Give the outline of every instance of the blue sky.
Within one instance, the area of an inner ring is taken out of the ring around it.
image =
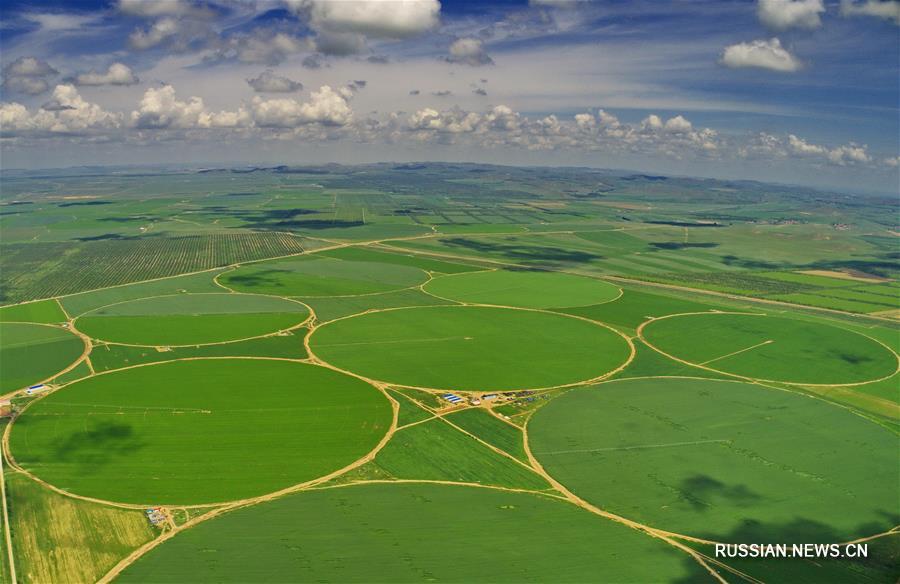
[[[521,164],[571,164],[805,184],[843,190],[897,193],[900,78],[900,0],[623,1],[526,0],[496,2],[408,0],[6,0],[0,16],[0,144],[5,168],[83,164],[247,162],[303,163],[396,160],[466,160]]]

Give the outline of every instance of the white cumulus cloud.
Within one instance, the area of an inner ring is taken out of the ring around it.
[[[439,0],[289,0],[289,4],[293,5],[298,11],[308,11],[311,25],[315,30],[342,33],[359,33],[371,38],[382,38],[401,39],[419,35],[437,26],[441,6]]]
[[[855,16],[870,16],[894,21],[898,25],[900,25],[900,1],[896,0],[864,0],[861,2],[854,0],[841,0],[840,9],[842,15],[846,17]]]
[[[757,40],[749,42],[740,43],[726,47],[723,52],[720,59],[721,64],[730,68],[761,68],[781,72],[796,72],[802,68],[802,63],[782,45],[778,38],[773,38],[769,40]]]
[[[21,104],[14,102],[0,104],[0,126],[4,134],[18,134],[24,132],[32,132],[38,134],[80,134],[94,131],[115,129],[121,125],[122,114],[105,111],[98,105],[85,101],[73,85],[65,84],[56,86],[52,95],[52,107],[48,109],[39,109],[32,114]]]
[[[145,50],[155,47],[176,36],[180,31],[179,21],[174,18],[168,17],[154,22],[148,29],[136,29],[129,37],[129,43],[132,48],[139,50]]]
[[[813,144],[791,133],[788,137],[788,145],[790,152],[798,156],[820,158],[832,164],[840,166],[867,164],[873,161],[866,146],[853,143],[831,148],[824,146]]]
[[[693,128],[692,123],[682,116],[678,115],[666,121],[665,126],[665,130],[674,133],[683,133],[690,132]]]
[[[326,85],[310,95],[309,101],[305,102],[285,98],[266,100],[255,96],[251,103],[252,114],[257,127],[284,128],[291,128],[315,123],[327,125],[340,126],[348,124],[353,119],[353,112],[349,104],[350,90],[336,90]]]
[[[119,0],[117,7],[123,13],[144,18],[151,18],[163,16],[178,16],[183,15],[191,11],[191,4],[186,0]]]
[[[75,85],[84,86],[96,86],[109,85],[124,86],[133,85],[139,83],[139,79],[128,66],[121,63],[113,63],[108,68],[106,72],[99,72],[92,70],[86,73],[79,74],[75,76],[74,81]]]
[[[820,15],[825,12],[824,0],[758,0],[757,13],[760,21],[768,27],[775,30],[786,30],[792,28],[814,29],[821,27],[821,20]]]
[[[133,125],[138,128],[188,128],[197,126],[199,118],[206,110],[202,99],[198,97],[192,97],[187,101],[181,101],[176,98],[175,89],[172,85],[165,85],[158,88],[151,88],[146,91],[139,104],[138,109],[132,112],[130,118]]]
[[[461,38],[452,43],[449,49],[449,55],[447,58],[448,62],[465,64],[475,66],[489,65],[494,63],[492,59],[486,52],[481,40],[473,38]]]

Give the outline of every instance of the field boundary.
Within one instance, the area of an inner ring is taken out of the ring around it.
[[[309,341],[317,330],[334,323],[353,318],[372,314],[404,310],[438,308],[487,308],[515,310],[540,313],[571,318],[604,328],[621,337],[626,343],[629,349],[629,354],[624,363],[613,369],[597,376],[583,380],[569,383],[543,387],[537,387],[519,388],[534,391],[541,391],[593,384],[608,378],[622,371],[632,362],[636,355],[636,348],[631,338],[617,329],[607,324],[580,316],[540,309],[495,305],[468,303],[445,305],[397,307],[381,309],[373,309],[358,313],[344,316],[320,324],[311,329],[305,340],[308,355],[318,363],[324,364],[329,363],[322,359],[313,351]],[[359,375],[363,379],[371,383],[379,383],[387,386],[436,392],[448,391],[448,388],[436,388],[404,384],[382,380],[377,380]],[[336,370],[351,374],[358,375],[348,370],[329,364]],[[477,390],[453,390],[462,393],[470,393]],[[496,391],[505,391],[500,388]]]
[[[4,455],[0,451],[0,497],[2,497],[2,516],[5,539],[8,557],[10,580],[11,584],[17,584],[17,578],[15,566],[15,558],[12,541],[11,532],[11,527],[9,519],[8,505],[6,488]]]
[[[798,387],[829,388],[838,388],[855,387],[884,381],[893,377],[900,373],[900,355],[890,347],[881,341],[863,333],[844,328],[836,325],[822,323],[822,326],[829,326],[840,329],[849,334],[856,334],[872,341],[881,346],[893,355],[896,365],[892,373],[879,378],[857,382],[828,384],[797,382],[752,377],[720,370],[706,366],[707,363],[737,354],[737,352],[710,360],[703,363],[695,363],[672,355],[650,343],[643,334],[645,328],[655,322],[676,317],[714,314],[727,315],[737,315],[769,317],[769,314],[728,311],[715,311],[680,313],[649,318],[639,325],[636,330],[636,337],[650,348],[664,356],[683,364],[702,369],[715,373],[753,382],[760,382],[775,383]],[[761,343],[750,348],[761,346],[766,343]],[[738,352],[750,350],[746,349]]]

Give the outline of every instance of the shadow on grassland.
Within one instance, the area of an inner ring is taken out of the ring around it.
[[[553,265],[560,264],[586,263],[604,259],[604,256],[584,251],[571,250],[555,247],[519,244],[507,244],[473,240],[466,238],[457,237],[440,240],[445,245],[452,248],[462,248],[481,253],[489,253],[498,254],[506,258]]]
[[[243,222],[241,228],[265,231],[273,230],[278,231],[301,230],[307,229],[312,230],[335,229],[357,227],[365,225],[362,221],[355,220],[351,221],[335,219],[311,218],[303,218],[312,215],[324,216],[318,211],[304,208],[274,209],[254,211],[250,210],[236,210],[223,206],[204,207],[200,213],[207,216],[219,218],[223,215],[233,217]]]
[[[63,208],[81,206],[96,206],[109,205],[114,203],[112,201],[98,200],[94,200],[90,201],[79,201],[67,202],[58,204],[58,208]]]
[[[882,537],[868,542],[868,556],[864,558],[734,558],[722,557],[718,559],[733,568],[765,582],[784,582],[818,584],[852,582],[877,583],[896,583],[900,577],[900,535]],[[815,520],[798,518],[789,522],[768,524],[749,522],[728,534],[712,539],[741,543],[774,543],[795,544],[822,543],[838,543],[849,539],[846,533],[839,533],[830,526]],[[862,524],[853,530],[855,536],[862,537],[887,531],[900,521],[900,516],[883,512],[884,522]],[[708,572],[694,560],[686,558],[685,562],[689,575],[679,580],[677,584],[689,584],[712,581]],[[692,544],[693,548],[707,556],[715,557],[715,549],[713,545]],[[740,582],[740,578],[719,568],[719,572],[729,581]]]
[[[900,272],[900,254],[894,253],[885,253],[871,256],[871,259],[853,259],[821,260],[804,264],[798,264],[786,262],[774,262],[743,258],[732,255],[722,255],[722,263],[729,266],[742,268],[750,270],[777,271],[822,270],[850,270],[882,277],[890,278]]]
[[[117,422],[102,421],[93,423],[87,430],[71,432],[54,440],[51,458],[53,462],[74,466],[80,474],[94,474],[98,467],[108,463],[115,457],[129,455],[145,447],[145,443],[138,439],[131,425]]]
[[[751,490],[745,485],[740,484],[732,485],[727,485],[716,479],[705,475],[694,475],[683,480],[679,488],[680,492],[684,494],[689,505],[696,511],[704,511],[709,505],[708,501],[715,499],[726,499],[728,506],[749,507],[760,501],[762,497]]]
[[[248,274],[229,274],[227,279],[229,284],[238,284],[249,287],[258,287],[262,286],[269,287],[284,287],[283,282],[278,279],[276,275],[281,274],[289,274],[294,273],[289,270],[272,269],[262,271]]]
[[[96,220],[102,222],[124,223],[141,222],[155,222],[164,220],[164,218],[156,216],[138,215],[133,216],[111,217],[103,217]]]
[[[713,242],[690,243],[674,242],[655,242],[648,244],[653,248],[660,250],[677,250],[698,248],[701,249],[706,249],[718,247],[721,244]]]

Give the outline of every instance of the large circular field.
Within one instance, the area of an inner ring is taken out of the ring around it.
[[[347,261],[329,258],[303,259],[290,259],[250,264],[224,274],[218,278],[222,284],[236,291],[284,296],[341,296],[380,293],[416,286],[428,281],[428,274],[417,267],[382,263]]]
[[[79,358],[85,349],[84,342],[78,337],[63,328],[46,325],[19,323],[0,323],[0,394],[14,391],[45,380],[69,366]]]
[[[845,409],[806,396],[739,382],[671,378],[616,381],[574,390],[540,408],[528,425],[529,448],[548,473],[581,497],[606,510],[664,530],[720,541],[747,542],[840,542],[885,531],[895,526],[900,469],[897,465],[898,437],[880,426]]]
[[[75,383],[37,402],[16,420],[11,433],[10,449],[17,464],[55,486],[76,494],[114,501],[143,504],[198,504],[232,500],[261,495],[324,475],[348,465],[372,450],[389,428],[393,414],[388,401],[378,390],[355,378],[313,365],[264,359],[204,359],[145,366],[96,376]]]
[[[440,277],[430,281],[424,290],[437,296],[462,302],[489,304],[534,308],[559,308],[592,305],[608,302],[617,298],[621,291],[612,284],[596,279],[567,274],[541,271],[519,271],[495,270]]]
[[[784,318],[750,314],[704,313],[661,318],[647,324],[642,331],[643,338],[654,347],[679,359],[727,373],[758,379],[808,384],[849,384],[876,380],[893,374],[899,366],[896,355],[880,343],[854,332],[832,326]]]
[[[310,339],[311,348],[318,357],[333,365],[376,380],[402,385],[451,390],[505,390],[546,387],[569,384],[602,376],[625,363],[632,350],[623,337],[609,329],[580,319],[536,311],[487,307],[439,306],[373,312],[328,323],[315,330]]]
[[[565,582],[705,582],[713,579],[686,554],[645,534],[596,516],[573,505],[537,495],[451,485],[395,484],[356,486],[299,493],[256,506],[241,509],[193,527],[146,554],[121,574],[120,581],[167,583],[198,582]]]
[[[297,326],[309,317],[309,309],[301,303],[285,299],[259,295],[223,293],[183,294],[145,298],[119,303],[96,309],[79,317],[75,326],[82,332],[93,338],[115,343],[155,346],[195,345],[229,341],[260,336]]]

